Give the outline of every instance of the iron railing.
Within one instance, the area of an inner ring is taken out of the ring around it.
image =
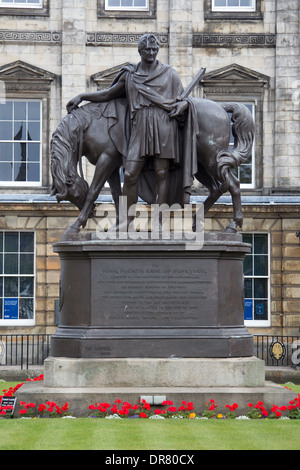
[[[300,365],[300,336],[288,336],[254,335],[254,356],[255,356],[264,361],[267,366],[294,367]]]
[[[29,366],[39,366],[43,365],[45,359],[49,356],[51,335],[47,334],[30,334],[28,335],[0,335],[0,366],[18,366],[22,369],[29,369]]]
[[[31,366],[42,366],[45,359],[50,355],[50,349],[51,335],[47,334],[32,334],[30,335],[0,335],[0,366],[16,366],[22,369],[27,369]],[[300,365],[300,336],[284,336],[254,335],[254,346],[253,355],[263,360],[267,366],[271,366],[292,367]]]

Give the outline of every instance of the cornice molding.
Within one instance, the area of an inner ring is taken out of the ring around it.
[[[207,73],[201,81],[203,87],[206,94],[210,95],[215,94],[225,95],[226,94],[236,95],[253,94],[261,95],[264,88],[269,86],[270,77],[267,76],[256,71],[237,64],[229,64],[231,65]]]
[[[23,91],[42,92],[46,92],[50,90],[51,83],[56,77],[56,75],[45,70],[22,61],[20,60],[0,66],[0,80],[5,83],[6,92],[11,91],[15,91],[19,92]]]
[[[125,63],[106,69],[95,74],[91,76],[91,79],[97,84],[97,88],[100,90],[101,89],[105,89],[111,86],[111,84],[117,75],[121,70],[123,66],[129,65],[129,62],[125,62]]]

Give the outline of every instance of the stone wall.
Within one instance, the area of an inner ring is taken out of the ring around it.
[[[270,206],[266,209],[245,205],[243,232],[262,232],[271,234],[271,326],[267,328],[249,328],[250,332],[257,334],[273,334],[298,335],[300,320],[300,244],[296,232],[299,227],[298,223],[300,207]],[[0,204],[1,217],[0,222],[0,230],[31,230],[36,232],[36,319],[35,326],[22,328],[22,333],[52,333],[56,330],[55,317],[55,301],[59,299],[60,262],[58,255],[54,253],[52,244],[61,240],[63,233],[74,220],[78,213],[70,203],[53,204],[49,202],[36,204]],[[205,220],[205,231],[223,231],[230,221],[232,216],[232,208],[230,204],[217,204],[210,211]],[[19,330],[19,327],[0,326],[0,334],[12,334]],[[97,219],[89,221],[85,231],[95,232]],[[109,204],[106,208],[112,208]]]
[[[289,190],[295,188],[299,191],[300,173],[299,161],[300,145],[300,117],[299,96],[300,82],[299,78],[300,74],[300,30],[299,26],[300,14],[300,4],[296,1],[287,2],[280,0],[277,2],[276,17],[276,26],[277,30],[276,47],[276,110],[275,133],[275,157],[276,161],[275,180],[275,186],[285,188]]]
[[[235,64],[269,77],[269,83],[264,87],[261,123],[257,122],[258,127],[262,124],[262,147],[257,148],[257,156],[263,173],[255,188],[259,192],[280,189],[299,191],[300,168],[298,159],[299,151],[300,114],[299,107],[299,3],[295,0],[283,1],[257,0],[258,11],[254,16],[230,17],[210,14],[211,0],[176,0],[150,1],[154,13],[147,17],[117,17],[102,13],[103,0],[66,0],[52,0],[49,5],[49,16],[7,15],[2,17],[5,21],[5,29],[0,30],[0,67],[18,59],[53,73],[58,79],[52,84],[50,98],[50,136],[65,113],[65,106],[68,100],[78,93],[88,90],[96,90],[96,84],[91,77],[95,74],[118,66],[127,61],[138,62],[137,39],[143,32],[156,32],[161,40],[160,60],[169,63],[177,69],[185,87],[202,67],[206,67],[207,73]],[[88,179],[92,178],[92,172],[87,170]],[[201,96],[201,88],[194,92]],[[52,184],[49,177],[48,187]]]

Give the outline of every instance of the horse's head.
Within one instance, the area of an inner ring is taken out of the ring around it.
[[[84,204],[88,187],[87,182],[78,173],[78,164],[82,154],[82,136],[85,129],[88,125],[88,121],[82,117],[82,113],[79,109],[76,113],[68,114],[60,123],[53,135],[51,141],[51,171],[53,180],[52,195],[55,195],[58,202],[63,201],[69,201],[81,210]]]
[[[87,182],[81,177],[80,177],[77,173],[74,179],[66,181],[66,187],[67,191],[65,199],[71,202],[72,203],[80,210],[83,208],[87,192],[89,187]]]

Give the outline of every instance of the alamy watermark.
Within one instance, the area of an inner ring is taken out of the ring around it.
[[[6,347],[5,343],[4,341],[0,341],[0,365],[5,363]]]
[[[292,348],[293,352],[291,358],[292,364],[297,366],[298,365],[300,364],[300,340],[297,340],[292,343]]]
[[[138,205],[134,205],[127,209],[127,197],[122,195],[119,199],[119,217],[120,225],[116,226],[113,222],[107,210],[100,205],[97,211],[97,217],[101,217],[97,224],[96,231],[97,238],[103,240],[130,240],[134,241],[143,240],[177,240],[183,242],[186,250],[199,250],[203,247],[204,241],[204,208],[203,204],[187,204],[182,207],[178,204],[174,204],[170,206],[166,204]]]

